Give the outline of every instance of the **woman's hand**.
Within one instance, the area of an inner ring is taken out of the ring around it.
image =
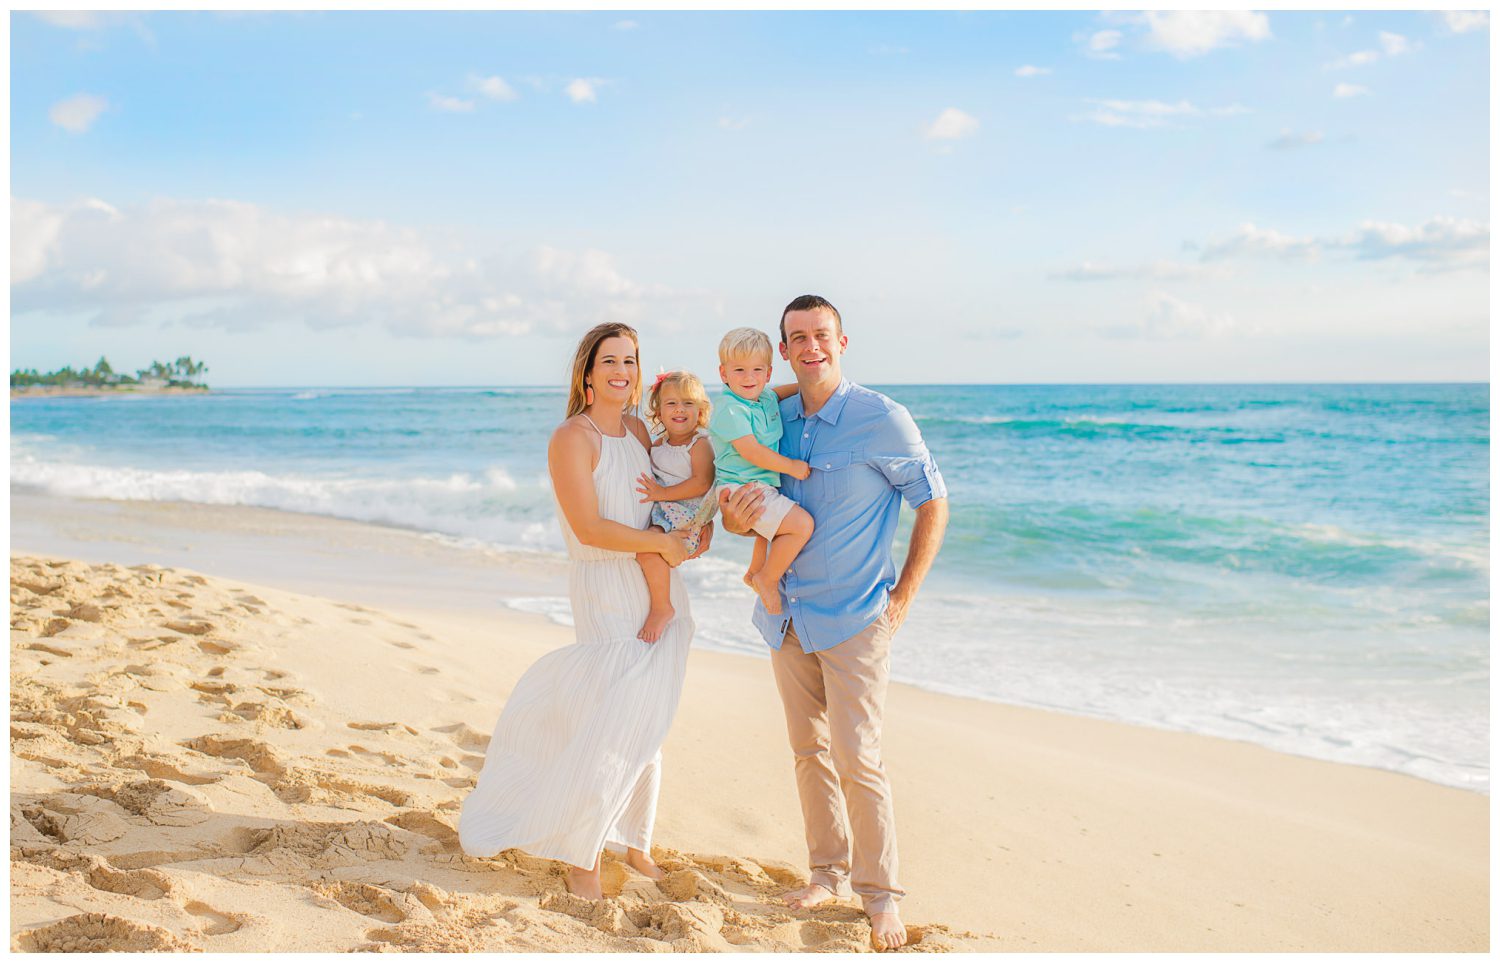
[[[680,565],[687,557],[686,540],[689,534],[685,531],[677,531],[669,533],[663,533],[658,551],[670,567],[674,568]]]
[[[649,474],[643,472],[637,480],[637,485],[635,490],[643,495],[639,502],[644,503],[670,500],[666,495],[666,489],[662,486]]]
[[[712,522],[708,522],[702,527],[698,547],[686,560],[691,560],[700,557],[708,551],[712,537],[714,526]]]

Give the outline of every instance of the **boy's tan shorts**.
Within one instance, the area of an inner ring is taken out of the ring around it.
[[[761,504],[766,509],[753,526],[753,531],[769,540],[774,539],[784,519],[796,503],[782,494],[775,488],[762,482],[751,482],[742,484],[725,484],[718,486],[719,490],[727,490],[732,493],[745,485],[761,486],[767,493]],[[717,490],[714,498],[719,496]]]

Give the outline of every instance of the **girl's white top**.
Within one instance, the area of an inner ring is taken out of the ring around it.
[[[690,453],[693,446],[705,436],[701,428],[687,444],[679,446],[670,445],[664,441],[651,447],[650,458],[654,472],[660,484],[669,487],[689,480],[692,476],[692,462]]]

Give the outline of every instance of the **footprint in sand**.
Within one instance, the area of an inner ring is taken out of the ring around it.
[[[200,636],[212,631],[215,627],[212,623],[200,620],[170,620],[164,623],[163,627],[188,635]]]
[[[434,728],[433,731],[449,735],[451,741],[459,748],[483,752],[487,750],[491,737],[463,723],[455,723],[450,725]]]
[[[162,927],[141,923],[102,913],[84,913],[74,915],[42,927],[20,933],[17,938],[17,947],[26,952],[180,952],[200,949],[197,945],[182,939]]]
[[[345,908],[382,922],[393,924],[404,922],[410,913],[399,904],[417,902],[412,896],[392,892],[370,884],[354,882],[338,881],[313,884],[310,888],[319,896],[332,901]]]
[[[225,935],[236,932],[241,928],[243,916],[222,913],[199,901],[190,901],[181,907],[188,913],[204,921],[199,928],[204,935],[212,936]]]
[[[364,731],[380,731],[398,734],[402,732],[414,736],[419,735],[419,731],[411,726],[395,722],[352,721],[345,723],[349,728]]]

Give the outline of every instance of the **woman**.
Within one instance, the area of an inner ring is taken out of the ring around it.
[[[660,750],[678,704],[694,624],[678,572],[671,572],[670,601],[677,614],[654,644],[636,637],[649,609],[649,597],[636,552],[657,552],[674,568],[687,558],[683,536],[647,530],[650,508],[634,491],[635,479],[649,470],[649,435],[642,421],[626,412],[637,407],[641,392],[637,332],[624,324],[597,325],[580,341],[573,363],[566,418],[549,442],[549,468],[570,561],[568,578],[577,642],[540,658],[518,681],[496,726],[477,785],[464,802],[458,829],[463,851],[486,858],[510,847],[568,863],[567,882],[570,892],[592,899],[602,898],[598,859],[602,847],[627,851],[626,863],[653,879],[664,875],[648,854],[660,779]],[[706,529],[696,555],[706,550],[712,533]]]

